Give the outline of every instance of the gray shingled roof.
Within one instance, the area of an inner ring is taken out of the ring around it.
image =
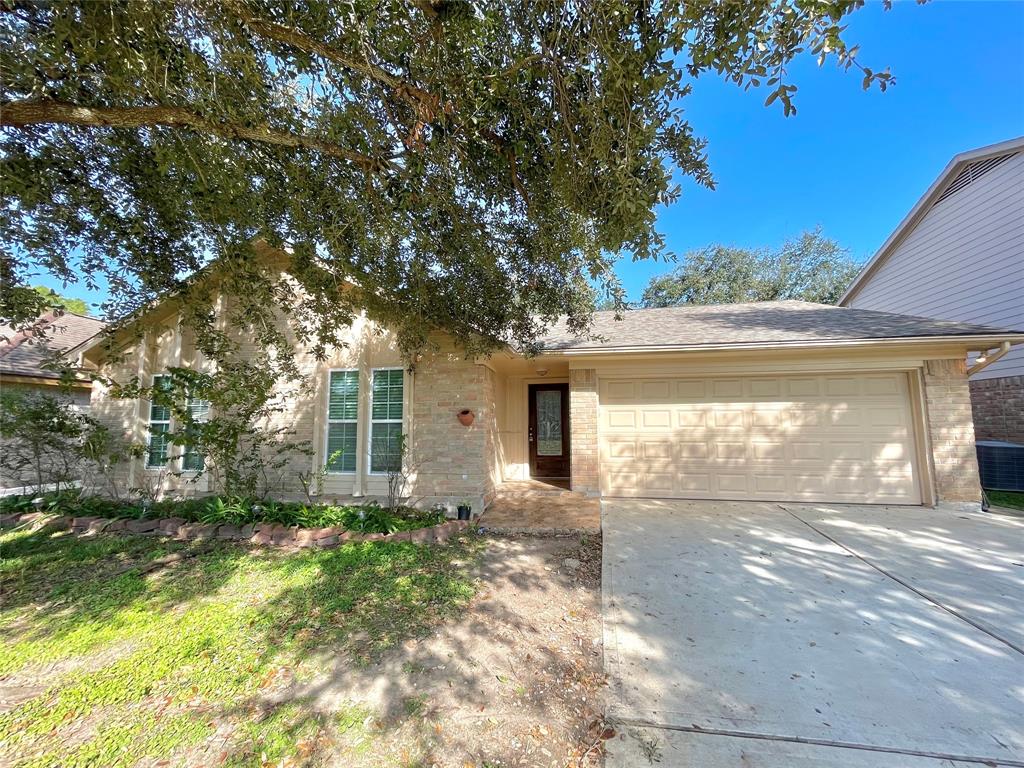
[[[1012,334],[1024,332],[882,312],[795,301],[767,302],[634,310],[622,313],[622,319],[617,321],[613,311],[596,312],[591,333],[599,338],[574,338],[568,331],[564,320],[552,327],[543,342],[547,350],[575,350],[632,347],[694,347],[729,344],[784,343],[808,343],[829,341]]]
[[[66,312],[56,317],[50,314],[44,315],[30,332],[17,332],[9,326],[0,327],[0,373],[52,379],[59,379],[59,374],[45,367],[55,356],[80,344],[98,333],[105,326],[102,320]]]

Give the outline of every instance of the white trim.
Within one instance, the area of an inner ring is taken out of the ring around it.
[[[212,402],[208,400],[194,397],[186,391],[185,396],[185,407],[192,415],[192,420],[197,423],[204,424],[209,420],[209,415],[212,410]],[[185,462],[186,458],[189,454],[189,447],[195,447],[187,443],[183,443],[181,447],[181,454],[176,458],[180,458],[179,474],[186,475],[194,478],[199,475],[206,472],[207,456],[204,454],[198,454],[202,462],[202,467],[198,469],[190,469],[185,467]],[[193,410],[194,403],[205,403],[206,407],[206,415],[200,420],[195,418],[195,414]]]
[[[949,181],[966,165],[985,158],[1011,153],[1024,149],[1024,136],[961,153],[952,159],[870,260],[864,266],[838,301],[838,305],[843,306],[860,291],[866,281],[888,257],[890,253],[912,230],[929,211],[933,202],[944,192]]]
[[[146,446],[146,455],[144,465],[145,470],[165,470],[173,460],[170,449],[170,442],[165,448],[165,459],[163,464],[151,464],[153,434],[152,429],[153,424],[165,424],[168,430],[165,435],[173,429],[173,410],[168,407],[168,418],[164,420],[153,420],[152,413],[154,401],[149,399],[146,418],[146,431],[147,435]],[[170,378],[169,372],[150,374],[150,387],[154,392],[156,388],[155,378]]]
[[[405,368],[401,366],[383,366],[381,367],[370,367],[369,372],[369,381],[367,405],[367,428],[365,456],[366,460],[366,476],[371,477],[382,477],[388,475],[387,471],[373,471],[372,466],[372,440],[374,423],[389,424],[397,423],[401,425],[403,433],[405,432],[405,420],[407,412],[406,394],[407,386],[407,374]],[[402,371],[402,417],[398,419],[373,419],[373,379],[376,371],[397,371]]]
[[[358,469],[359,441],[359,410],[361,402],[361,394],[360,390],[362,385],[359,368],[329,368],[326,372],[326,383],[324,403],[323,450],[322,459],[320,463],[326,469],[329,457],[328,452],[329,433],[331,424],[337,423],[344,424],[354,424],[356,428],[356,447],[357,469],[352,471],[335,471],[327,470],[326,475],[333,477],[355,477]],[[356,419],[330,419],[330,391],[331,374],[336,373],[357,373]]]

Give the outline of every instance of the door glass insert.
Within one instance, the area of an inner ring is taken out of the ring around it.
[[[537,436],[537,456],[562,456],[562,434],[562,392],[558,390],[540,390],[535,393],[536,401]]]

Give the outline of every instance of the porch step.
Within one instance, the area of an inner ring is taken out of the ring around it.
[[[551,527],[531,525],[490,525],[485,515],[479,522],[481,532],[488,535],[520,536],[524,535],[545,537],[576,536],[582,534],[596,535],[601,532],[600,525],[577,525],[569,527]]]
[[[528,499],[551,498],[578,499],[585,499],[589,497],[584,492],[561,489],[542,490],[536,489],[525,489],[521,490],[507,489],[503,489],[499,487],[494,493],[492,502],[501,500],[504,501],[513,501]]]

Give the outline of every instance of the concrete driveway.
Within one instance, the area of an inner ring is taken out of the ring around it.
[[[609,714],[619,722],[619,736],[609,742],[608,768],[626,766],[764,768],[928,768],[983,765],[1024,766],[1024,519],[923,508],[633,500],[604,500],[602,514],[604,538],[604,638],[610,686]]]

